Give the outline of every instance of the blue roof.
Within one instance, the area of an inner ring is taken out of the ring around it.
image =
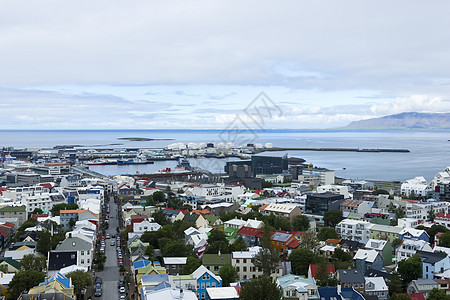
[[[157,282],[168,281],[168,274],[149,274],[141,277],[141,281],[144,282]]]
[[[340,299],[340,297],[337,292],[337,288],[335,287],[326,286],[326,287],[319,288],[318,291],[319,294],[321,299],[323,298],[325,300],[330,300],[331,297],[335,297],[336,299]]]
[[[347,298],[345,299],[360,300],[365,300],[365,298],[359,293],[351,287],[352,288],[343,288],[341,289],[341,293],[342,297]]]
[[[171,285],[168,283],[164,281],[152,288],[150,289],[155,291],[167,288],[171,288]]]
[[[150,264],[150,261],[146,260],[139,260],[141,261],[137,261],[133,263],[134,268],[135,270],[142,267],[145,267]]]
[[[73,285],[71,285],[71,279],[66,277],[60,273],[58,271],[58,273],[47,279],[43,282],[38,285],[45,285],[52,282],[52,281],[56,281],[55,280],[59,282],[66,288],[73,288]]]
[[[161,267],[161,265],[159,261],[153,261],[153,265],[156,267]]]

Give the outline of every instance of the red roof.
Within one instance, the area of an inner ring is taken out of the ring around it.
[[[300,244],[300,241],[294,238],[286,245],[286,246],[293,249],[297,248]]]
[[[444,232],[439,232],[435,234],[435,237],[440,237],[443,233]]]
[[[0,227],[0,234],[5,237],[9,234],[5,231],[6,230]]]
[[[436,218],[449,219],[450,219],[450,214],[441,213],[437,213],[439,214],[436,214]]]
[[[309,266],[311,273],[311,275],[314,279],[315,277],[319,266],[311,264]],[[329,264],[327,270],[328,273],[336,273],[335,268],[333,264]]]
[[[50,183],[41,183],[40,186],[41,186],[48,189],[52,189],[53,187],[54,186]]]
[[[268,204],[265,204],[260,207],[259,206],[259,210],[263,210],[269,206]]]
[[[37,220],[39,217],[47,217],[50,215],[46,214],[32,214],[32,218]]]
[[[2,195],[2,192],[7,190],[9,188],[0,188],[0,195]]]
[[[238,234],[244,235],[253,236],[261,238],[262,234],[262,229],[258,228],[247,227],[245,226],[241,228],[237,233]]]
[[[13,223],[6,222],[1,224],[0,225],[1,226],[12,228],[15,226]]]
[[[409,295],[411,299],[412,300],[425,300],[425,298],[423,294],[421,293],[411,293],[413,294]]]
[[[417,203],[421,201],[419,200],[414,200],[406,199],[402,199],[402,201],[405,201],[411,203]]]

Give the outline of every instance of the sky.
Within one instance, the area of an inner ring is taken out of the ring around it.
[[[1,129],[225,129],[239,122],[247,127],[266,129],[305,129],[342,127],[353,121],[412,111],[421,112],[450,112],[450,2],[446,1],[281,1],[139,1],[79,1],[68,0],[12,1],[0,0],[0,97]]]

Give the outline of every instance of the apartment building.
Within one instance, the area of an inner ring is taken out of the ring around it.
[[[348,219],[343,219],[340,223],[336,225],[336,230],[342,239],[361,242],[362,243],[366,243],[370,238],[370,228],[375,225],[368,222],[356,220]]]

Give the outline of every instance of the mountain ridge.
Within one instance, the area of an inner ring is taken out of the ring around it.
[[[354,121],[342,128],[347,129],[450,129],[450,113],[430,113],[408,112],[390,115],[377,118],[366,119],[364,120]]]

